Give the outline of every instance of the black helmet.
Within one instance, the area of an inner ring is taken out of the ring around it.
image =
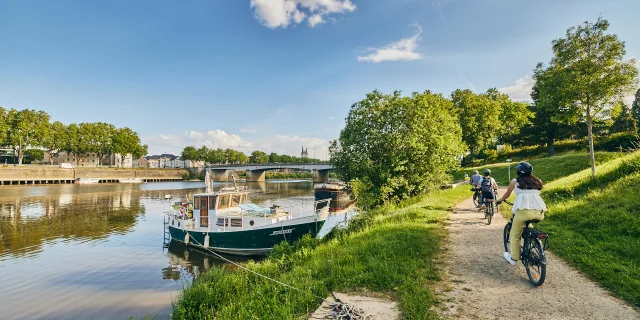
[[[523,175],[529,175],[531,174],[533,170],[533,166],[527,162],[521,162],[517,164],[515,168],[518,176]]]
[[[485,169],[484,172],[483,172],[485,176],[487,176],[491,175],[491,170],[489,169]]]

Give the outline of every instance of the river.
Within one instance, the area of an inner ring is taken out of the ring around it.
[[[165,241],[163,219],[164,213],[171,210],[170,203],[191,194],[204,191],[204,182],[163,182],[165,183],[24,186],[0,186],[0,319],[123,319],[150,314],[162,319],[170,318],[171,302],[177,298],[183,287],[204,271],[223,261],[174,242],[168,245]],[[250,201],[260,205],[278,204],[285,206],[304,203],[313,205],[312,181],[271,181],[259,183],[249,183]],[[166,200],[164,195],[171,195],[173,200]]]

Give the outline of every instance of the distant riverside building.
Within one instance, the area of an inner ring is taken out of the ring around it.
[[[48,152],[44,152],[44,156],[42,163],[46,164],[59,165],[63,163],[68,163],[78,167],[98,167],[102,162],[102,166],[111,167],[118,167],[129,168],[133,167],[133,159],[131,154],[124,155],[118,154],[114,154],[103,156],[101,162],[97,153],[88,153],[80,155],[77,155],[73,153],[68,153],[64,151],[60,151],[53,155]]]
[[[305,150],[304,146],[302,146],[301,158],[308,158],[308,148],[306,149]]]
[[[201,161],[184,160],[180,157],[172,154],[163,154],[161,155],[153,155],[145,157],[144,159],[148,164],[148,168],[182,168],[203,167],[204,163]]]

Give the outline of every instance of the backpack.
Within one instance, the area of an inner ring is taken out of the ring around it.
[[[482,192],[491,193],[493,192],[493,188],[492,179],[489,177],[483,177],[482,179],[481,190]]]

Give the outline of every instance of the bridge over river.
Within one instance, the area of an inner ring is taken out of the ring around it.
[[[287,169],[302,170],[307,170],[313,172],[313,181],[321,183],[323,182],[327,182],[329,177],[329,171],[333,168],[331,164],[323,163],[279,163],[275,164],[259,164],[237,165],[227,165],[211,166],[206,169],[210,171],[211,180],[224,182],[229,180],[235,171],[246,171],[246,178],[248,182],[265,181],[266,175],[266,171],[273,170]]]

